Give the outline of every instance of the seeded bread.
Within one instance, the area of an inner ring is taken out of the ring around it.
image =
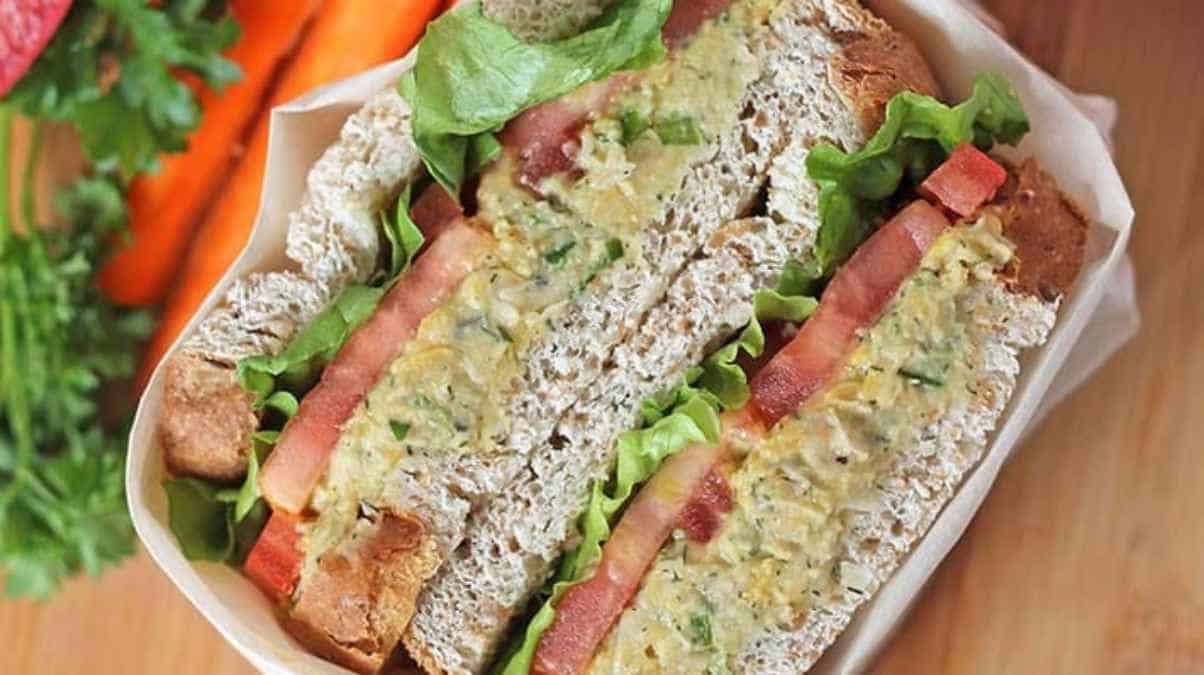
[[[759,230],[780,252],[787,249],[796,256],[808,250],[816,225],[816,190],[802,171],[807,148],[824,139],[852,149],[865,141],[867,120],[880,119],[883,102],[903,88],[936,94],[933,79],[915,47],[855,3],[836,0],[791,0],[782,4],[756,44],[764,63],[761,76],[745,92],[739,125],[716,143],[714,158],[691,171],[664,224],[643,233],[648,266],[614,274],[575,307],[553,333],[552,340],[528,361],[527,382],[513,410],[517,431],[509,440],[524,458],[496,498],[473,513],[464,542],[423,591],[405,641],[411,655],[431,672],[477,672],[487,666],[529,596],[545,581],[556,559],[565,551],[587,494],[588,482],[608,470],[614,436],[633,425],[639,401],[678,380],[711,344],[747,320],[748,302],[756,283],[764,284],[764,268],[751,262],[742,266],[713,249],[717,258],[689,261],[708,252],[700,246],[724,223],[748,211],[764,188],[773,225]],[[868,65],[874,44],[890,58]],[[650,278],[646,269],[669,270],[672,274]],[[857,79],[858,69],[874,82]]]

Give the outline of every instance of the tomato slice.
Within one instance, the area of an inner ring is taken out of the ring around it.
[[[340,435],[341,428],[388,365],[414,335],[421,321],[448,298],[461,281],[475,268],[489,249],[490,237],[462,219],[432,242],[383,299],[373,315],[355,331],[333,361],[324,369],[319,382],[303,399],[296,414],[283,429],[275,447],[265,463],[259,481],[262,493],[274,510],[296,515],[302,513],[323,473]]]
[[[296,528],[298,520],[276,511],[269,519],[244,563],[244,573],[266,594],[278,604],[282,604],[292,595],[298,581],[303,557],[299,543],[300,538]]]
[[[925,198],[941,205],[949,211],[962,217],[970,217],[994,197],[1000,187],[1006,182],[1008,174],[1005,168],[971,144],[965,144],[956,148],[949,158],[921,184],[920,191]]]
[[[71,0],[0,0],[0,98],[6,96],[13,87],[26,73],[54,35],[72,5]]]
[[[705,544],[713,537],[720,527],[723,515],[731,510],[734,506],[730,487],[724,473],[716,466],[711,470],[690,499],[679,512],[676,525],[685,531],[688,540],[694,543]]]
[[[527,110],[506,124],[499,137],[504,148],[519,159],[518,177],[520,184],[535,190],[543,178],[567,172],[574,168],[578,150],[580,133],[591,117],[603,111],[631,80],[631,75],[618,73],[599,82],[588,84],[576,94],[543,103]]]
[[[878,319],[906,278],[914,272],[930,245],[950,223],[939,209],[919,199],[909,205],[870,237],[838,272],[826,290],[816,311],[801,328],[797,336],[771,359],[751,380],[750,409],[766,427],[772,427],[783,417],[792,413],[832,376],[856,341],[857,333]]]
[[[671,49],[679,48],[694,35],[704,22],[717,16],[730,6],[734,0],[676,0],[673,4],[672,10],[662,30],[662,35],[666,45]]]
[[[412,204],[410,214],[412,220],[429,242],[435,240],[454,223],[464,216],[464,212],[460,204],[438,183],[431,183]]]

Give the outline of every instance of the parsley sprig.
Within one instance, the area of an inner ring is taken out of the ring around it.
[[[48,47],[7,98],[29,117],[66,121],[75,126],[88,157],[98,171],[113,171],[128,179],[135,174],[157,170],[160,153],[184,150],[188,133],[200,122],[200,110],[191,87],[176,75],[182,70],[198,77],[208,86],[217,90],[241,76],[238,67],[220,54],[238,38],[238,26],[225,12],[225,3],[208,0],[166,0],[157,8],[143,0],[94,0],[76,3]]]
[[[205,0],[165,0],[155,6],[141,0],[79,0],[40,59],[0,105],[0,231],[0,575],[8,595],[42,598],[54,592],[66,578],[82,572],[97,574],[135,551],[123,485],[123,465],[133,397],[122,384],[135,372],[141,343],[152,329],[152,315],[113,306],[95,285],[95,271],[126,222],[125,188],[134,176],[156,169],[160,154],[182,149],[200,114],[193,87],[178,79],[182,71],[198,77],[207,85],[216,88],[238,77],[238,69],[220,54],[237,36],[237,28],[225,12],[224,3]],[[90,164],[90,173],[67,186],[56,198],[57,223],[38,222],[33,183],[43,124],[49,121],[74,126]],[[10,143],[16,114],[34,119],[33,147],[24,167],[14,167]],[[16,200],[7,189],[14,176],[24,185]]]

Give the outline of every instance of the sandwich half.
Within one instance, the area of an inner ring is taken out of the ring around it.
[[[1009,168],[981,151],[1022,137],[1028,123],[1005,80],[984,75],[967,102],[946,107],[916,46],[852,0],[548,0],[536,3],[487,0],[459,7],[431,25],[409,73],[354,114],[311,172],[302,205],[290,216],[287,269],[242,278],[167,363],[161,430],[172,526],[189,557],[239,564],[276,604],[286,628],[311,651],[360,672],[375,672],[400,659],[429,672],[511,672],[805,670],[923,532],[978,457],[1012,389],[1020,350],[1043,342],[1081,264],[1086,225],[1048,177],[1031,163]],[[692,470],[703,481],[642,523],[636,508]],[[627,549],[644,559],[613,586],[599,581]],[[635,547],[623,532],[663,533]],[[760,576],[774,565],[787,586]]]

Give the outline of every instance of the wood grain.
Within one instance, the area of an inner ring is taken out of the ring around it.
[[[1204,150],[1204,4],[1198,0],[1058,0],[988,0],[989,7],[1006,22],[1011,38],[1033,59],[1075,89],[1109,95],[1121,101],[1117,159],[1139,213],[1132,248],[1137,267],[1144,328],[1137,340],[1051,417],[1005,470],[978,517],[873,670],[877,673],[1204,673],[1204,351]],[[0,673],[251,673],[251,669],[186,602],[143,554],[97,582],[77,580],[50,604],[0,603]]]

